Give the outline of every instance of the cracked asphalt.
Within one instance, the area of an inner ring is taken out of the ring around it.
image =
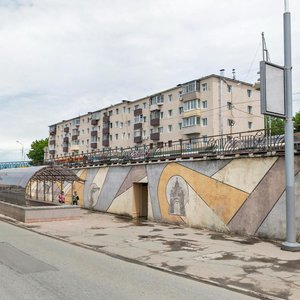
[[[83,247],[135,263],[141,264],[186,277],[237,291],[263,299],[300,299],[300,253],[283,251],[280,248],[281,241],[267,241],[252,237],[243,237],[214,232],[202,229],[197,229],[168,224],[145,221],[133,220],[114,215],[106,214],[82,209],[80,219],[51,222],[44,222],[25,224],[4,216],[0,219],[39,233],[53,237]]]

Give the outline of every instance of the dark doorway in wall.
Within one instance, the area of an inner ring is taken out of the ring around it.
[[[133,186],[133,197],[132,210],[132,214],[133,218],[143,218],[147,219],[148,215],[148,184],[146,183],[134,183]]]

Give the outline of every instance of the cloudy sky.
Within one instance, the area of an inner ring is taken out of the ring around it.
[[[283,31],[282,18],[284,7],[284,0],[150,0],[0,0],[0,161],[21,160],[21,145],[15,141],[21,141],[27,153],[32,141],[48,137],[48,125],[116,103],[123,99],[135,100],[139,98],[196,78],[214,73],[218,75],[221,68],[225,68],[227,77],[231,75],[231,69],[235,67],[237,79],[253,83],[257,77],[258,66],[262,56],[261,43],[261,32],[265,33],[266,40],[272,63],[283,65]],[[290,10],[292,15],[293,71],[293,89],[294,111],[300,110],[300,1],[290,0]]]

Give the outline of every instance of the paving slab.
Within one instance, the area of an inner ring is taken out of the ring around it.
[[[300,253],[283,251],[280,249],[281,241],[267,241],[252,237],[244,237],[215,232],[203,229],[195,229],[176,225],[132,220],[118,216],[81,209],[80,219],[51,222],[42,222],[25,224],[0,215],[0,219],[39,233],[48,235],[55,238],[113,256],[198,280],[249,294],[257,298],[268,299],[300,299]]]

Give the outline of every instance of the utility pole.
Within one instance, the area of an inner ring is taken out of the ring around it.
[[[17,140],[16,142],[20,144],[22,146],[21,155],[21,161],[25,160],[24,159],[24,147],[22,142],[21,144],[21,142]]]
[[[289,5],[288,0],[285,0],[285,11],[283,15],[284,27],[284,57],[285,79],[285,106],[286,110],[285,131],[285,160],[286,182],[286,241],[282,243],[281,249],[289,251],[300,251],[300,244],[296,242],[295,201],[295,193],[294,188],[295,184],[294,173],[294,142],[293,127],[292,96],[292,74],[291,51],[291,15],[289,11]]]

